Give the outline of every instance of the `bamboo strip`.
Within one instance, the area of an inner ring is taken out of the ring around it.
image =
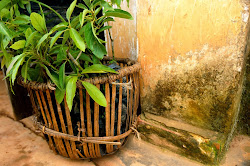
[[[129,88],[127,86],[127,103],[126,118],[126,126],[125,130],[127,131],[129,126],[129,117],[130,119],[129,114],[129,106],[130,92]],[[129,82],[128,77],[126,74],[126,83],[128,83]],[[125,64],[125,68],[127,65],[128,64]]]
[[[130,96],[129,107],[129,120],[130,118],[129,123],[129,129],[131,127],[132,123],[132,115],[133,101],[133,91],[134,87],[133,87],[130,92]],[[132,76],[130,74],[130,80],[133,80]]]
[[[138,109],[140,102],[140,92],[139,94],[140,90],[140,76],[139,72],[137,72],[137,76],[138,88],[138,92],[137,97],[138,95],[137,107]]]
[[[90,101],[90,97],[88,93],[86,91],[86,107],[87,123],[87,129],[88,137],[92,137],[93,136],[92,133],[92,127],[91,114]],[[90,155],[93,159],[94,158],[96,157],[95,153],[95,149],[93,144],[92,143],[88,143],[88,144]]]
[[[80,103],[80,111],[81,123],[81,127],[84,131],[82,132],[82,136],[85,137],[86,137],[86,133],[85,135],[86,130],[84,120],[84,115],[83,100],[83,94],[82,89],[79,89]],[[84,143],[83,146],[84,153],[87,158],[90,158],[90,153],[89,155],[88,147],[86,143]]]
[[[45,125],[48,125],[48,121],[47,120],[44,112],[42,103],[39,95],[38,91],[35,91],[37,98],[41,111],[44,121]],[[56,153],[56,149],[55,149],[54,145],[50,136],[48,136],[49,141],[49,145],[50,147],[54,152],[55,153]]]
[[[95,137],[99,137],[99,106],[95,101],[94,106],[94,135]],[[99,144],[95,144],[95,148],[96,154],[97,157],[101,157],[100,148]],[[97,84],[96,86],[100,91],[100,84]]]
[[[54,111],[51,99],[50,93],[48,89],[46,90],[47,100],[48,101],[51,115],[53,124],[54,125],[54,129],[57,131],[59,131],[58,125],[57,122]],[[55,140],[58,144],[58,149],[61,155],[66,156],[64,157],[68,157],[68,155],[65,149],[64,145],[62,141],[62,139],[55,139]]]
[[[133,74],[133,80],[134,86],[133,84],[134,89],[134,93],[133,108],[132,118],[132,122],[133,124],[137,111],[136,107],[137,103],[136,105],[137,101],[137,92],[138,94],[137,81],[136,76],[137,75]]]
[[[121,133],[121,124],[122,126],[121,122],[122,110],[122,88],[123,88],[120,84],[119,91],[119,98],[118,111],[118,115],[117,130],[117,135],[120,135]],[[120,79],[120,83],[124,82],[122,81],[124,80]]]
[[[68,132],[70,135],[74,135],[73,132],[71,118],[70,113],[66,100],[66,95],[64,98],[65,109],[67,124],[68,128]],[[71,146],[73,154],[76,159],[80,158],[79,157],[76,150],[76,146],[74,141],[71,141]]]
[[[106,83],[105,86],[105,95],[107,103],[107,107],[105,109],[105,114],[106,112],[105,116],[106,122],[105,126],[106,130],[106,136],[110,136],[110,96],[109,83]],[[107,153],[111,153],[112,152],[110,146],[111,145],[106,145]]]
[[[62,113],[62,110],[60,105],[57,101],[56,99],[56,103],[59,117],[61,125],[62,131],[63,133],[67,134],[66,128],[64,120]],[[73,159],[74,158],[75,158],[72,152],[72,150],[70,144],[68,140],[64,139],[64,140],[66,147],[69,157]]]
[[[137,88],[136,86],[137,90],[136,96],[137,96],[135,111],[136,109],[136,113],[135,118],[137,117],[137,112],[139,105],[139,100],[140,100],[139,96],[140,98],[139,93],[140,89],[139,88],[140,84],[139,86],[139,72],[136,72],[135,75]]]
[[[112,85],[112,97],[111,101],[112,99],[111,104],[111,136],[114,136],[114,131],[115,117],[115,106],[116,92],[116,85]],[[111,146],[111,150],[113,151],[113,146]]]

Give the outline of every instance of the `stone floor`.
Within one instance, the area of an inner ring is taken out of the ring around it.
[[[49,149],[45,140],[37,133],[35,133],[32,125],[32,121],[30,117],[20,121],[15,121],[13,117],[12,109],[6,89],[4,81],[2,81],[2,76],[0,73],[0,151],[0,166],[64,166],[68,165],[73,166],[90,166],[94,165],[101,166],[197,166],[202,165],[197,162],[178,155],[168,150],[160,148],[143,141],[140,141],[132,135],[130,137],[127,144],[119,151],[113,155],[91,160],[82,160],[78,161],[65,158],[55,154]],[[227,153],[220,165],[225,166],[250,166],[250,138],[246,136],[236,136],[233,140]]]

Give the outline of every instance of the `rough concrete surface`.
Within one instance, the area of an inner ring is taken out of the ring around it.
[[[67,166],[65,165],[75,166],[79,165],[84,166],[89,166],[93,165],[102,166],[191,166],[202,165],[199,163],[191,160],[167,150],[162,149],[158,147],[142,141],[140,141],[132,135],[129,139],[127,144],[119,151],[113,155],[91,160],[81,160],[77,161],[68,159],[55,154],[49,148],[46,141],[39,134],[34,132],[34,128],[32,126],[32,118],[30,117],[20,121],[14,121],[13,118],[12,110],[5,86],[5,85],[1,78],[0,85],[0,166]],[[233,141],[225,158],[221,164],[224,166],[248,166],[250,159],[250,138],[246,136],[237,136]]]

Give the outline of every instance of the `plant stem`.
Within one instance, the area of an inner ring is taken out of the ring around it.
[[[109,37],[111,41],[112,55],[114,61],[115,56],[114,53],[114,41],[111,35],[110,30],[111,29],[108,29]],[[108,24],[107,22],[108,26],[110,25]]]
[[[79,59],[82,53],[82,51],[80,51],[76,59],[76,61]]]
[[[66,22],[64,18],[57,12],[52,8],[49,6],[43,3],[36,0],[29,0],[31,1],[41,5],[49,9],[55,13],[63,22]]]
[[[67,53],[69,57],[72,61],[79,69],[83,71],[84,70],[80,65],[74,58],[70,53],[68,49],[67,52]]]

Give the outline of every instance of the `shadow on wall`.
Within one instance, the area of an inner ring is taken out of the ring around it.
[[[248,134],[246,135],[250,136],[250,102],[250,53],[249,53],[247,58],[246,71],[244,90],[242,95],[241,108],[240,118],[239,120],[238,129],[241,134]]]

